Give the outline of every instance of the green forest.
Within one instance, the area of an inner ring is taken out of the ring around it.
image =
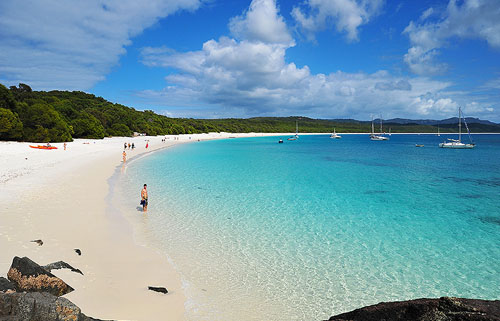
[[[298,121],[300,132],[330,133],[335,127],[337,132],[369,132],[371,123],[366,121],[313,119],[305,117],[260,117],[244,119],[229,118],[225,119],[208,119],[172,118],[157,114],[150,110],[138,111],[133,108],[110,102],[100,97],[79,91],[33,91],[30,86],[22,83],[17,86],[6,87],[0,83],[0,140],[9,141],[50,142],[60,142],[71,141],[75,138],[92,138],[99,139],[110,136],[131,136],[135,132],[153,135],[192,134],[196,133],[223,132],[245,133],[254,132],[295,132],[295,122]],[[437,132],[437,127],[426,125],[385,123],[386,131],[389,127],[392,133],[419,132]],[[468,125],[472,132],[500,132],[500,125],[488,125],[476,123]],[[441,132],[457,132],[457,125],[440,125]]]

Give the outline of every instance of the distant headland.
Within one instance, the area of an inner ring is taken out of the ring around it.
[[[297,116],[287,117],[257,117],[244,119],[236,118],[213,119],[173,118],[157,114],[151,110],[141,111],[119,104],[112,103],[100,97],[79,91],[33,91],[29,85],[21,84],[8,88],[0,84],[0,140],[9,141],[54,142],[64,142],[71,141],[75,138],[90,138],[99,139],[111,136],[131,136],[135,133],[143,133],[151,136],[162,135],[192,134],[213,132],[254,133],[283,133],[295,131],[295,121],[299,121],[300,132],[317,133],[330,133],[334,128],[341,133],[370,133],[370,122],[350,119],[315,119]],[[384,121],[385,129],[394,133],[436,133],[439,127],[441,133],[457,133],[457,117],[441,120],[416,120],[396,118]],[[500,124],[475,118],[465,118],[472,133],[500,133]]]

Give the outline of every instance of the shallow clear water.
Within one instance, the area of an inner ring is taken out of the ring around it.
[[[298,141],[277,144],[278,137],[234,139],[199,142],[177,146],[131,163],[122,179],[129,205],[135,208],[142,184],[147,182],[150,195],[150,213],[140,218],[150,240],[166,252],[184,276],[188,315],[192,320],[321,320],[335,314],[382,301],[428,297],[453,296],[498,299],[500,295],[500,135],[474,135],[478,147],[472,150],[449,150],[436,147],[447,135],[392,135],[390,141],[370,141],[367,135],[345,135],[338,141],[325,136],[301,136]],[[421,148],[415,148],[416,143],[426,144]]]

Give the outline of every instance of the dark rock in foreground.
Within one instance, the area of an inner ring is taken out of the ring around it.
[[[152,291],[158,292],[166,294],[168,293],[168,290],[164,287],[158,287],[148,286],[148,289]]]
[[[48,293],[40,293],[36,292],[28,293],[20,293],[0,293],[0,320],[5,321],[57,321],[61,320],[82,321],[99,321],[99,320],[88,317],[83,314],[79,308],[70,301],[65,298],[55,296]]]
[[[15,291],[15,286],[10,281],[3,277],[0,277],[0,291],[3,292],[8,291],[6,290],[11,290]]]
[[[63,261],[56,261],[58,262],[51,263],[44,266],[43,267],[46,271],[50,272],[54,269],[69,269],[73,272],[79,273],[79,274],[83,275],[83,272],[82,274],[81,270],[73,268],[72,266],[67,263]]]
[[[39,265],[26,257],[20,258],[16,256],[13,260],[11,267],[7,274],[8,278],[15,286],[18,291],[35,292],[47,292],[57,296],[61,296],[75,290],[59,278],[48,272]]]
[[[443,297],[438,299],[420,299],[408,301],[381,303],[331,317],[329,320],[346,321],[404,321],[487,321],[500,321],[500,300],[493,301]]]

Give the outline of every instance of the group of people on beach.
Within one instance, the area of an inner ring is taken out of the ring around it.
[[[130,144],[132,143],[124,143],[124,149],[125,151],[128,147],[129,151],[130,149],[134,149],[135,147],[134,143]]]

